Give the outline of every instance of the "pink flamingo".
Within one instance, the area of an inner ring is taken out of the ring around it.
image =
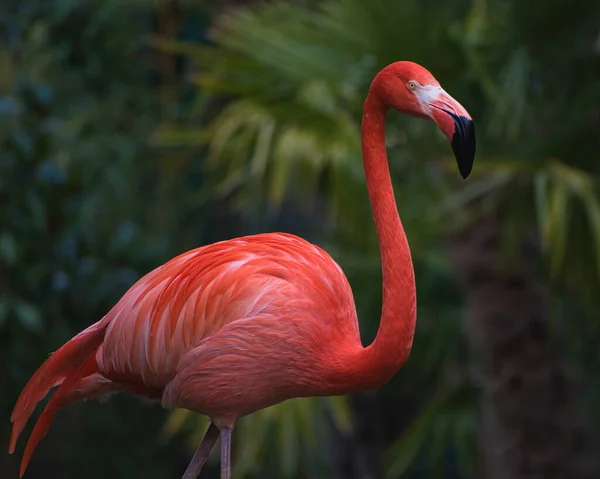
[[[372,345],[362,346],[351,288],[341,268],[324,250],[298,237],[282,233],[259,234],[220,242],[186,252],[147,274],[133,285],[105,317],[75,336],[49,357],[25,386],[12,413],[13,428],[9,450],[12,454],[19,436],[35,408],[53,386],[59,386],[40,417],[25,448],[20,473],[22,478],[35,447],[47,432],[56,410],[78,400],[124,391],[160,402],[164,408],[185,408],[210,417],[210,425],[183,477],[196,479],[217,439],[221,439],[221,479],[230,479],[231,432],[240,417],[291,398],[349,394],[358,391],[378,388],[387,383],[405,362],[411,350],[416,318],[416,296],[413,267],[408,242],[397,210],[387,162],[384,131],[386,112],[391,108],[413,116],[433,120],[450,141],[463,179],[470,174],[475,154],[475,128],[468,112],[444,90],[429,71],[413,62],[396,62],[383,69],[373,80],[363,109],[362,138],[364,169],[380,246],[383,276],[383,305],[380,327]]]

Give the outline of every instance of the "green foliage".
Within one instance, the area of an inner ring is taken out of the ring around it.
[[[555,159],[544,161],[519,163],[505,160],[490,160],[486,162],[484,173],[467,188],[452,197],[452,209],[463,210],[480,201],[493,201],[507,204],[515,209],[514,224],[520,229],[535,220],[540,238],[540,246],[547,259],[548,278],[563,287],[578,289],[571,292],[583,297],[592,308],[597,304],[600,287],[600,183],[596,176]],[[516,206],[528,197],[528,205]]]
[[[157,140],[165,144],[196,145],[200,141],[208,144],[216,194],[226,197],[233,194],[240,209],[255,202],[246,201],[264,191],[270,208],[280,206],[283,201],[293,199],[312,213],[318,200],[307,203],[307,191],[325,194],[333,204],[331,221],[346,223],[348,227],[370,220],[360,154],[360,115],[367,88],[375,72],[389,61],[403,57],[425,62],[443,78],[454,55],[458,63],[457,49],[450,49],[443,60],[436,53],[438,44],[451,43],[446,29],[441,27],[454,8],[443,9],[432,19],[413,2],[375,2],[367,8],[360,2],[348,0],[340,2],[326,2],[315,12],[281,2],[254,9],[244,10],[229,17],[216,29],[214,37],[221,48],[185,44],[157,39],[153,43],[164,51],[187,55],[199,69],[193,79],[204,94],[235,96],[238,100],[227,104],[201,133],[166,127],[157,132]],[[410,136],[395,129],[393,167],[403,170],[419,162],[410,149],[399,149],[399,145],[418,145],[434,154],[443,151],[444,141],[428,124],[397,120],[410,129]],[[423,40],[419,32],[427,27],[432,33]],[[362,229],[353,233],[355,237],[364,238]],[[360,218],[345,218],[349,211]],[[412,46],[419,37],[419,51]]]
[[[591,306],[596,308],[600,283],[598,224],[600,194],[598,179],[598,152],[600,148],[598,106],[600,98],[600,85],[594,80],[600,73],[597,46],[597,20],[600,16],[600,7],[594,2],[583,2],[580,9],[563,9],[564,2],[516,2],[479,2],[474,12],[477,20],[465,25],[464,47],[476,65],[487,94],[486,122],[484,154],[491,160],[482,163],[479,168],[483,181],[498,180],[493,189],[493,197],[511,206],[515,225],[529,226],[532,222],[537,223],[543,251],[547,259],[548,276],[557,286],[585,296]],[[556,16],[557,12],[567,15],[568,19]]]
[[[21,388],[39,365],[64,341],[103,316],[138,277],[174,253],[180,240],[165,228],[175,223],[157,223],[157,213],[164,205],[156,192],[162,184],[155,157],[147,141],[160,113],[157,90],[148,83],[151,64],[141,58],[141,47],[149,12],[147,8],[122,9],[117,2],[58,2],[54,6],[43,1],[3,2],[7,22],[0,59],[0,233],[0,384],[1,394],[0,449],[6,452],[10,412]],[[45,477],[51,464],[61,470],[60,477],[107,477],[139,473],[149,477],[163,477],[173,468],[172,463],[152,464],[144,461],[150,451],[158,455],[162,452],[153,435],[159,430],[163,415],[139,409],[139,403],[115,401],[96,410],[89,404],[57,419],[34,457],[28,477]],[[22,448],[15,457],[0,461],[0,477],[14,477]],[[121,461],[104,459],[117,448],[130,450]],[[136,435],[118,437],[126,418]],[[136,57],[136,67],[131,69],[131,59]]]
[[[417,417],[390,447],[386,454],[387,471],[386,478],[399,478],[405,475],[424,450],[423,460],[430,464],[429,475],[440,477],[444,477],[444,456],[453,445],[457,445],[456,454],[460,470],[471,476],[475,469],[475,459],[477,455],[477,447],[474,439],[477,433],[477,418],[473,411],[473,392],[465,387],[454,390],[449,388],[434,396],[419,413]]]

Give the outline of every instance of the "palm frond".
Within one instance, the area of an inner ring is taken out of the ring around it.
[[[479,164],[479,170],[473,182],[452,194],[448,205],[454,212],[469,211],[467,206],[481,200],[502,197],[519,198],[516,203],[532,200],[534,208],[524,205],[516,213],[529,217],[537,226],[543,251],[547,260],[550,277],[557,282],[572,288],[574,275],[580,279],[578,288],[589,298],[596,297],[600,284],[600,182],[595,176],[554,159],[542,161],[521,161],[500,159],[484,159]]]
[[[474,406],[472,403],[473,395],[465,385],[456,385],[441,391],[433,397],[394,443],[386,450],[387,478],[392,479],[403,477],[419,459],[425,457],[428,463],[435,465],[430,468],[430,472],[441,471],[440,467],[443,463],[443,456],[450,451],[456,454],[461,472],[467,475],[472,472],[474,465],[472,452],[475,448],[477,433],[477,419]]]

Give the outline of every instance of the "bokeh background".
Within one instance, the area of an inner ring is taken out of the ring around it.
[[[418,324],[412,355],[400,373],[383,389],[350,397],[292,400],[241,420],[234,436],[234,477],[263,479],[378,478],[591,479],[599,477],[600,384],[600,3],[596,0],[311,0],[284,1],[2,0],[0,12],[0,479],[16,478],[24,440],[14,457],[7,454],[10,412],[22,387],[48,354],[73,335],[102,317],[137,278],[186,249],[239,235],[281,230],[298,234],[326,248],[345,270],[354,290],[364,343],[371,342],[377,329],[381,305],[381,276],[378,247],[361,166],[360,117],[369,82],[380,68],[395,60],[413,60],[425,65],[476,119],[479,152],[469,181],[459,179],[448,144],[432,123],[390,114],[387,140],[398,205],[413,250],[418,290]],[[169,412],[124,394],[107,401],[74,405],[60,412],[34,457],[26,478],[179,478],[205,428],[204,420],[183,411]],[[218,459],[214,456],[201,477],[218,477]]]

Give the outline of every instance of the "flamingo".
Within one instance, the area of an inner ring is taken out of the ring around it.
[[[409,245],[397,210],[387,160],[384,129],[387,110],[394,109],[415,117],[433,120],[451,144],[461,176],[466,179],[473,166],[476,140],[473,121],[463,106],[450,96],[428,70],[414,62],[400,61],[383,68],[372,81],[364,105],[362,124],[362,146],[364,170],[380,248],[383,278],[381,322],[375,339],[367,348],[362,346],[351,287],[339,265],[322,249],[292,234],[270,233],[241,237],[206,245],[177,256],[139,279],[103,318],[69,340],[44,362],[22,390],[11,416],[13,426],[8,453],[14,452],[18,438],[37,405],[54,386],[58,386],[36,423],[24,451],[20,471],[21,478],[38,443],[44,437],[57,410],[76,401],[124,391],[161,403],[164,408],[184,408],[210,417],[209,426],[182,478],[196,479],[219,436],[221,443],[221,479],[231,479],[231,433],[239,418],[291,398],[341,395],[383,387],[407,360],[412,346],[416,319],[416,295],[414,273]]]

